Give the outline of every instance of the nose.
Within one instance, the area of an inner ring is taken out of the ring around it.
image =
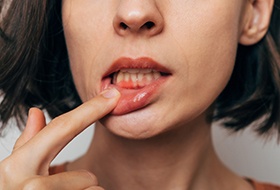
[[[120,0],[120,2],[115,16],[113,22],[114,29],[118,35],[124,36],[129,35],[135,34],[149,36],[149,37],[154,36],[162,32],[164,25],[164,20],[162,15],[155,1],[153,0]]]

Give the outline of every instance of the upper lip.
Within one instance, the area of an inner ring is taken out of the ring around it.
[[[158,63],[152,59],[147,57],[142,57],[134,59],[132,58],[126,57],[122,57],[113,62],[109,69],[106,71],[102,78],[104,78],[108,77],[112,74],[122,69],[151,69],[161,73],[161,74],[166,75],[170,75],[171,73],[169,69]]]

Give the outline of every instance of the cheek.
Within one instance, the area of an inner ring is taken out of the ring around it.
[[[182,102],[186,102],[187,106],[183,109],[195,108],[195,113],[201,112],[212,104],[225,87],[231,76],[234,66],[237,47],[238,43],[239,25],[239,20],[238,13],[231,11],[227,11],[226,7],[212,7],[207,10],[199,9],[195,8],[196,12],[189,10],[185,17],[177,18],[169,22],[174,24],[169,28],[169,32],[173,34],[173,40],[179,48],[175,50],[181,53],[182,57],[181,64],[179,65],[184,65],[182,69],[178,68],[178,74],[182,80],[178,82],[183,90]],[[182,92],[177,91],[177,96],[179,97]],[[176,96],[176,91],[172,93]],[[218,16],[220,15],[225,15],[222,17]]]
[[[180,34],[175,36],[176,40],[184,53],[186,60],[187,65],[188,63],[187,72],[189,78],[201,77],[200,81],[206,80],[211,82],[211,80],[223,83],[225,83],[230,76],[234,65],[238,41],[239,29],[239,20],[237,16],[238,14],[233,12],[227,11],[226,7],[222,8],[211,8],[208,10],[202,10],[196,13],[195,18],[190,15],[186,17],[188,23],[186,29],[178,31]],[[177,36],[181,37],[180,40]],[[222,17],[218,15],[224,15]]]
[[[99,71],[98,65],[93,64],[96,59],[96,55],[98,55],[104,41],[106,33],[100,31],[101,26],[99,26],[103,21],[104,17],[98,19],[98,15],[92,16],[92,12],[96,11],[96,6],[88,1],[76,1],[68,0],[63,3],[63,9],[62,9],[64,33],[66,41],[70,64],[71,69],[75,85],[80,96],[82,101],[86,101],[96,95],[98,87],[94,86],[98,84],[96,81],[98,80],[97,75],[94,73]]]

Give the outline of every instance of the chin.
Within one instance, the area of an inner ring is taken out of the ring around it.
[[[135,111],[122,115],[114,115],[110,114],[103,118],[99,121],[107,130],[116,135],[125,138],[138,140],[143,139],[151,138],[160,134],[164,131],[166,131],[167,126],[162,125],[159,115],[163,115],[165,114],[160,114],[154,111],[153,111],[146,108],[139,110]]]

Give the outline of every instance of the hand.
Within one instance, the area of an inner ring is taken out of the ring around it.
[[[103,188],[97,186],[98,184],[96,177],[91,173],[87,171],[77,171],[65,172],[49,176],[48,170],[51,162],[61,150],[64,147],[77,135],[90,125],[110,112],[115,107],[120,96],[119,91],[112,89],[103,92],[98,96],[83,104],[77,108],[54,119],[47,125],[46,125],[44,116],[41,110],[34,108],[30,109],[26,126],[22,134],[17,141],[14,147],[12,154],[4,160],[0,162],[0,189],[7,190],[51,190],[55,189],[60,190],[68,189],[75,190],[99,190]]]

